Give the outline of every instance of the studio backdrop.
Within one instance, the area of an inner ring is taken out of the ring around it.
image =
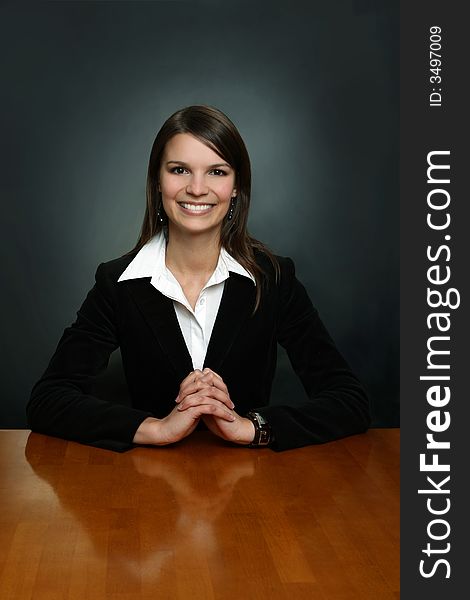
[[[125,253],[135,245],[144,213],[146,172],[151,145],[163,121],[177,109],[193,104],[211,104],[226,113],[240,130],[252,160],[253,188],[249,231],[278,254],[294,258],[298,274],[338,346],[369,392],[375,426],[397,426],[399,399],[398,346],[399,312],[398,255],[398,2],[332,0],[325,2],[292,3],[148,2],[67,2],[3,3],[1,10],[2,80],[2,294],[2,389],[0,428],[25,427],[24,409],[32,386],[44,370],[65,327],[75,320],[76,312],[93,282],[97,265]],[[303,390],[291,371],[286,355],[280,350],[273,402],[303,398]],[[97,389],[103,396],[126,397],[118,350]]]

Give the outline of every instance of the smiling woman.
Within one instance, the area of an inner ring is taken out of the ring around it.
[[[278,451],[331,440],[365,431],[369,424],[369,406],[364,390],[335,346],[301,283],[296,278],[292,259],[274,256],[267,247],[247,234],[247,223],[251,186],[250,162],[244,142],[231,120],[219,110],[206,106],[190,106],[171,115],[157,134],[150,157],[147,181],[147,206],[140,236],[135,248],[124,256],[98,266],[95,284],[77,313],[77,320],[66,329],[45,373],[33,388],[27,411],[29,423],[33,430],[115,450],[126,450],[136,444],[164,445],[176,442],[191,434],[202,423],[213,433],[227,441],[252,447],[269,446]],[[94,379],[107,366],[111,352],[120,347],[132,406],[124,406],[99,399],[93,392]],[[305,398],[301,402],[270,405],[270,392],[275,371],[278,342],[286,349],[293,367],[305,389]]]
[[[236,197],[235,172],[228,163],[220,162],[220,157],[211,149],[190,134],[176,134],[166,145],[160,170],[158,187],[162,200],[160,214],[166,213],[170,230],[168,256],[173,248],[177,237],[198,234],[200,241],[207,242],[218,251],[220,244],[220,233],[223,220],[228,213],[231,202],[234,207]]]

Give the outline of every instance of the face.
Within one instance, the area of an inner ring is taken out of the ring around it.
[[[174,135],[166,144],[161,163],[159,178],[159,191],[161,192],[164,210],[168,217],[170,233],[175,228],[190,233],[212,232],[219,233],[224,219],[230,207],[231,198],[236,196],[235,179],[235,171],[218,154],[190,134],[183,133]]]

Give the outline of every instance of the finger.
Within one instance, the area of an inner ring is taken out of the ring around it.
[[[181,384],[178,396],[175,400],[178,403],[182,402],[186,396],[193,394],[200,390],[210,387],[214,387],[216,388],[225,394],[230,398],[227,386],[219,376],[211,372],[203,374],[200,370],[196,375],[195,381],[187,381],[185,385]]]
[[[214,386],[209,386],[185,397],[178,405],[178,410],[184,410],[188,408],[207,401],[208,398],[218,402],[222,404],[231,410],[235,407],[229,396]]]
[[[229,395],[214,386],[207,386],[198,390],[193,394],[188,395],[181,401],[180,406],[186,407],[190,405],[193,405],[199,401],[201,401],[197,399],[211,398],[220,402],[226,406],[230,409],[234,409],[234,404],[231,399]]]
[[[198,374],[196,378],[196,382],[201,382],[208,383],[227,393],[228,393],[227,387],[222,378],[217,374],[213,372],[209,369],[206,370],[199,374]]]
[[[184,400],[186,396],[193,394],[205,388],[213,387],[211,383],[202,381],[201,378],[197,381],[188,382],[185,386],[181,386],[179,393],[175,401],[178,403]]]
[[[207,367],[203,369],[202,373],[205,374],[209,374],[209,373],[214,375],[215,376],[219,379],[223,380],[221,376],[215,372],[210,369],[210,368]]]
[[[193,418],[199,418],[205,415],[209,415],[213,417],[222,419],[229,422],[232,422],[236,420],[236,416],[231,412],[226,409],[223,405],[214,401],[214,403],[210,403],[200,404],[196,406],[192,407],[185,412],[190,413]]]
[[[180,389],[183,386],[187,385],[187,384],[195,381],[202,373],[202,371],[198,369],[194,369],[196,370],[190,372],[183,380],[180,385]]]
[[[203,372],[198,369],[195,370],[190,372],[183,380],[180,384],[179,389],[179,395],[190,385],[194,384],[196,380],[202,373]]]

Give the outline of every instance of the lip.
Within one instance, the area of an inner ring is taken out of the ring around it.
[[[197,216],[204,215],[210,212],[215,205],[214,204],[206,203],[182,202],[178,202],[180,209],[186,214],[193,216]]]

